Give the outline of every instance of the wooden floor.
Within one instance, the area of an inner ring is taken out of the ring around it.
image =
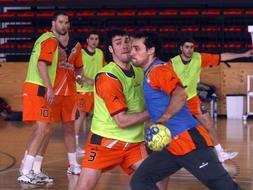
[[[0,190],[32,189],[68,190],[73,190],[79,176],[66,175],[67,162],[65,149],[63,143],[61,127],[58,127],[50,143],[44,162],[44,168],[50,175],[55,177],[55,183],[53,184],[42,187],[27,185],[21,185],[16,182],[20,161],[23,156],[25,144],[32,130],[31,125],[15,122],[7,122],[0,119]],[[233,120],[219,119],[217,122],[217,130],[222,144],[228,151],[238,151],[239,155],[232,161],[228,161],[224,165],[234,177],[237,182],[246,190],[253,190],[253,120],[248,120],[247,124],[243,124],[241,120]],[[128,190],[129,177],[118,168],[117,168],[112,171],[104,174],[100,180],[96,190]],[[168,188],[170,190],[202,190],[206,189],[203,185],[198,182],[193,176],[184,170],[181,170],[172,176]]]

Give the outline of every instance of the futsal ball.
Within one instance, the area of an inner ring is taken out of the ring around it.
[[[153,124],[151,127],[145,130],[145,139],[146,143],[149,148],[150,149],[154,151],[160,151],[168,145],[171,141],[171,134],[169,130],[166,126],[159,124]]]

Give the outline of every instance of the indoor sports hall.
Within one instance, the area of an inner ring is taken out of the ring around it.
[[[217,64],[213,64],[211,59],[203,66],[199,66],[199,77],[196,94],[202,102],[199,106],[201,114],[209,115],[209,124],[213,127],[218,139],[221,152],[225,154],[225,158],[217,158],[229,175],[242,189],[253,190],[253,24],[253,0],[196,0],[188,1],[172,0],[168,1],[158,0],[124,0],[87,0],[83,1],[57,0],[0,0],[0,190],[32,189],[47,190],[76,190],[82,167],[83,157],[95,158],[96,154],[88,155],[84,152],[87,142],[90,138],[89,134],[93,116],[100,118],[106,117],[95,112],[85,112],[85,126],[86,130],[80,129],[74,138],[74,126],[75,120],[81,116],[76,104],[72,117],[72,129],[63,129],[64,119],[53,122],[47,120],[46,124],[36,119],[30,119],[23,121],[24,117],[32,118],[38,105],[28,100],[31,111],[28,115],[24,109],[28,105],[24,103],[26,95],[39,96],[48,101],[53,101],[57,90],[53,89],[52,94],[49,93],[41,68],[37,63],[43,62],[48,74],[47,78],[50,84],[51,71],[47,70],[55,61],[54,57],[50,59],[42,56],[43,48],[46,42],[38,40],[40,36],[48,32],[52,34],[58,18],[54,13],[58,12],[68,19],[65,33],[70,34],[82,48],[81,52],[88,51],[90,33],[98,37],[99,41],[93,49],[100,49],[103,55],[103,67],[107,66],[112,58],[110,53],[114,52],[113,46],[107,47],[107,32],[115,28],[125,31],[131,41],[133,33],[140,32],[152,32],[158,34],[162,42],[161,53],[158,58],[167,63],[175,56],[184,54],[180,44],[183,39],[193,39],[194,52],[199,52],[203,62],[205,53],[216,55]],[[131,176],[126,174],[120,167],[116,167],[111,170],[103,172],[94,189],[99,190],[130,190],[130,184]],[[209,189],[184,168],[183,168],[171,175],[165,190],[202,190]],[[39,171],[46,175],[47,182],[33,178],[29,180],[31,169],[23,180],[24,167],[34,167],[34,165],[26,165],[29,156],[36,161],[33,147],[40,147],[42,143],[48,144],[46,150],[37,149],[45,153],[41,157]],[[64,67],[72,67],[68,62],[77,50],[76,46],[72,49],[62,45],[61,39],[56,36],[47,37],[54,40],[55,47],[53,56],[57,56],[56,67],[60,67],[60,61],[65,58],[60,50],[62,48],[69,58]],[[24,84],[28,81],[28,75],[33,77],[35,72],[30,65],[34,63],[31,57],[38,51],[40,57],[33,68],[36,72],[36,77],[32,79],[39,88],[26,88]],[[75,137],[80,140],[75,143],[74,159],[78,170],[71,170],[71,157],[66,148]],[[46,133],[45,128],[51,131],[48,137],[33,144],[36,134],[35,127],[43,126],[45,130],[38,135],[38,139]],[[78,66],[72,68],[71,72],[75,72],[72,82],[76,83],[84,74],[77,74]],[[51,108],[41,107],[38,113],[46,117]],[[86,57],[82,57],[82,64],[81,69],[85,72]],[[36,42],[40,42],[40,49],[36,49]],[[84,84],[88,84],[87,79],[82,77]],[[54,73],[57,82],[58,70]],[[64,113],[57,112],[61,118]],[[199,118],[193,113],[194,120]],[[184,66],[189,63],[182,60]],[[94,77],[94,83],[100,77]],[[55,83],[51,81],[51,89]],[[63,103],[69,103],[67,98]],[[182,85],[186,89],[189,85]],[[205,166],[204,161],[200,167]],[[94,107],[96,106],[96,94]]]

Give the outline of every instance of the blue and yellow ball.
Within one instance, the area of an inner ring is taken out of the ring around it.
[[[168,145],[171,141],[171,135],[170,131],[166,126],[159,124],[154,124],[149,128],[145,130],[145,141],[147,145],[149,148],[150,149],[154,151],[160,151]]]

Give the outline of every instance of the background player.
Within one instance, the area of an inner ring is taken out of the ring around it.
[[[26,79],[23,88],[23,121],[35,122],[35,128],[27,144],[25,154],[20,167],[20,175],[16,181],[22,183],[39,184],[53,181],[50,178],[41,172],[41,165],[46,148],[51,134],[53,130],[49,123],[51,122],[52,110],[52,104],[55,98],[55,94],[53,87],[56,76],[56,71],[58,56],[58,45],[57,36],[65,35],[67,31],[68,18],[67,18],[66,14],[57,12],[53,15],[51,32],[47,32],[41,35],[37,40],[34,45],[30,60]]]
[[[82,63],[81,44],[72,37],[67,33],[58,37],[59,43],[59,56],[57,68],[57,72],[54,87],[55,99],[52,105],[52,121],[57,122],[62,121],[62,126],[64,133],[64,141],[67,152],[69,164],[67,171],[68,174],[80,174],[81,169],[77,161],[76,147],[75,138],[75,133],[74,122],[76,118],[76,112],[77,108],[76,101],[76,75],[82,75],[82,69],[83,65]],[[68,24],[68,30],[69,28],[69,22]]]
[[[76,143],[77,153],[84,153],[84,151],[79,145],[79,131],[81,127],[82,129],[82,138],[84,135],[87,127],[87,116],[93,112],[94,104],[94,94],[93,92],[95,76],[101,68],[105,65],[104,56],[102,50],[98,48],[99,40],[99,35],[97,32],[93,31],[88,34],[86,39],[87,45],[86,49],[82,49],[83,70],[83,75],[87,77],[86,81],[82,86],[77,83],[77,103],[79,114],[79,118],[75,121]]]
[[[186,88],[187,96],[187,104],[191,112],[197,119],[199,121],[206,127],[213,141],[219,160],[223,162],[228,159],[232,159],[238,155],[238,152],[225,152],[222,147],[218,139],[217,133],[215,128],[214,123],[209,114],[204,108],[197,94],[197,84],[200,80],[200,75],[202,67],[211,67],[217,65],[221,62],[243,57],[251,57],[253,54],[253,50],[248,51],[243,53],[228,53],[214,54],[202,53],[194,52],[194,41],[191,39],[183,39],[180,44],[180,48],[181,54],[176,56],[171,59],[172,66],[177,75],[180,79],[182,83]]]

